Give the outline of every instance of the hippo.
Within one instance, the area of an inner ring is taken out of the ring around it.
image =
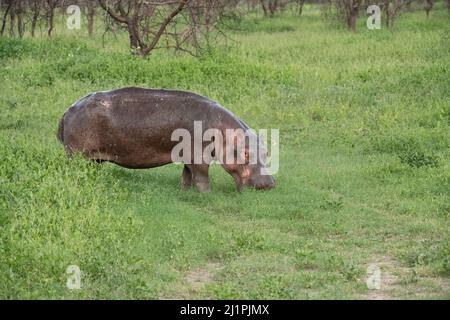
[[[92,93],[80,99],[67,109],[59,123],[57,135],[69,157],[77,153],[97,163],[110,162],[129,169],[143,169],[161,166],[174,162],[173,151],[179,142],[173,140],[173,133],[180,129],[195,136],[196,124],[201,125],[201,134],[212,128],[225,137],[217,141],[211,151],[211,159],[219,162],[227,173],[233,177],[238,190],[247,187],[263,190],[276,187],[273,175],[267,174],[266,165],[267,150],[261,138],[256,137],[257,144],[260,148],[255,161],[249,162],[249,154],[255,155],[246,137],[256,135],[248,126],[231,112],[216,102],[198,94],[186,91],[126,87],[119,89]],[[184,157],[181,185],[184,189],[194,186],[201,192],[211,191],[208,170],[212,161],[205,159],[196,160]],[[225,152],[234,152],[235,160],[240,156],[245,161],[224,161]],[[236,135],[230,140],[226,139],[230,129],[244,131],[246,136]],[[243,142],[242,153],[239,149],[230,151],[237,142]],[[208,142],[202,140],[200,146],[204,152]],[[216,141],[214,136],[210,141]]]

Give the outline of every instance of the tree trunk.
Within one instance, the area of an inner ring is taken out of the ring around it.
[[[54,13],[53,8],[48,10],[50,11],[49,12],[47,18],[48,32],[47,30],[48,37],[51,37],[54,26]]]
[[[3,36],[5,29],[7,20],[7,16],[8,16],[10,10],[11,10],[13,3],[12,1],[11,1],[6,9],[5,14],[4,14],[2,23],[1,32],[0,34]]]
[[[56,5],[56,1],[54,0],[47,0],[48,7],[47,12],[47,20],[48,32],[47,30],[48,37],[51,37],[54,26],[54,10]]]
[[[350,14],[347,20],[347,25],[350,30],[354,32],[356,32],[356,24],[357,18],[354,14]]]
[[[88,29],[88,33],[90,37],[92,37],[94,32],[94,26],[95,8],[95,4],[90,1],[88,1],[87,8],[87,13]]]
[[[15,37],[15,33],[14,29],[15,23],[15,16],[16,18],[15,10],[11,9],[10,14],[10,31],[9,29],[10,35],[11,37]]]
[[[128,31],[129,35],[130,47],[132,49],[137,49],[139,46],[139,37],[137,29],[137,26],[135,25],[130,21],[130,22],[127,26]]]
[[[269,7],[270,15],[272,18],[275,14],[278,8],[278,0],[273,0],[269,1]]]
[[[432,0],[426,0],[424,8],[425,9],[427,18],[429,17],[430,12],[432,9],[434,5],[434,1]]]
[[[23,18],[23,13],[21,12],[17,15],[18,33],[20,38],[23,38],[25,31],[25,24]]]
[[[193,40],[192,42],[196,45],[198,45],[197,38],[198,33],[200,32],[200,28],[199,27],[201,23],[201,14],[199,11],[201,10],[197,7],[193,8],[190,8],[191,20],[192,18],[193,25],[192,29],[193,35]]]
[[[387,28],[391,27],[390,26],[391,19],[390,2],[387,0],[386,0],[382,3],[384,4],[384,9],[383,7],[385,14],[386,18],[385,19],[385,23]]]
[[[302,15],[303,8],[305,1],[306,0],[299,0],[297,1],[298,11],[298,15]]]
[[[50,38],[52,35],[53,30],[54,18],[55,14],[54,9],[55,8],[51,7],[49,9],[48,7],[47,18],[47,34]]]
[[[260,3],[263,10],[264,16],[267,17],[268,15],[268,11],[266,6],[264,2],[264,0],[260,0]]]
[[[209,35],[210,30],[210,26],[211,14],[210,12],[212,8],[211,7],[210,8],[211,4],[209,1],[208,4],[206,6],[204,14],[205,16],[205,23],[206,31]]]
[[[360,0],[351,0],[350,3],[349,12],[348,10],[347,24],[348,28],[354,32],[356,32],[356,24],[359,11]]]
[[[35,30],[36,28],[39,15],[39,7],[36,3],[34,9],[33,7],[33,12],[31,24],[31,36],[34,37],[35,37]]]

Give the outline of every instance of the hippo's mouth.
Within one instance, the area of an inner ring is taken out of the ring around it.
[[[259,176],[255,178],[247,180],[244,184],[247,187],[253,188],[257,190],[267,190],[272,189],[274,188],[276,184],[274,179],[272,176],[268,175],[269,176]]]
[[[261,190],[261,191],[265,190],[269,190],[275,188],[275,183],[273,184],[265,184],[253,185],[249,185],[249,187],[252,187],[256,189],[257,190]]]

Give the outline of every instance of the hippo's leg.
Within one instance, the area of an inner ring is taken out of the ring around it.
[[[187,189],[191,187],[193,183],[192,174],[191,170],[189,169],[187,165],[184,165],[184,168],[182,173],[181,186],[183,189]]]
[[[189,168],[192,173],[192,176],[194,184],[199,192],[207,192],[211,191],[209,177],[208,173],[209,165],[205,164],[201,164],[203,165],[189,165]]]

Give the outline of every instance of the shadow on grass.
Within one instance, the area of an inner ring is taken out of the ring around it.
[[[122,184],[129,190],[134,193],[141,192],[145,192],[149,190],[156,190],[170,193],[178,199],[183,201],[189,198],[195,200],[198,195],[208,198],[212,195],[235,195],[240,194],[236,189],[233,179],[219,166],[213,166],[210,170],[210,179],[212,190],[210,193],[200,193],[193,187],[187,190],[183,190],[180,185],[182,170],[182,166],[173,164],[168,165],[156,168],[146,169],[127,169],[110,163],[101,165],[103,169],[110,171],[112,180],[111,182]]]

